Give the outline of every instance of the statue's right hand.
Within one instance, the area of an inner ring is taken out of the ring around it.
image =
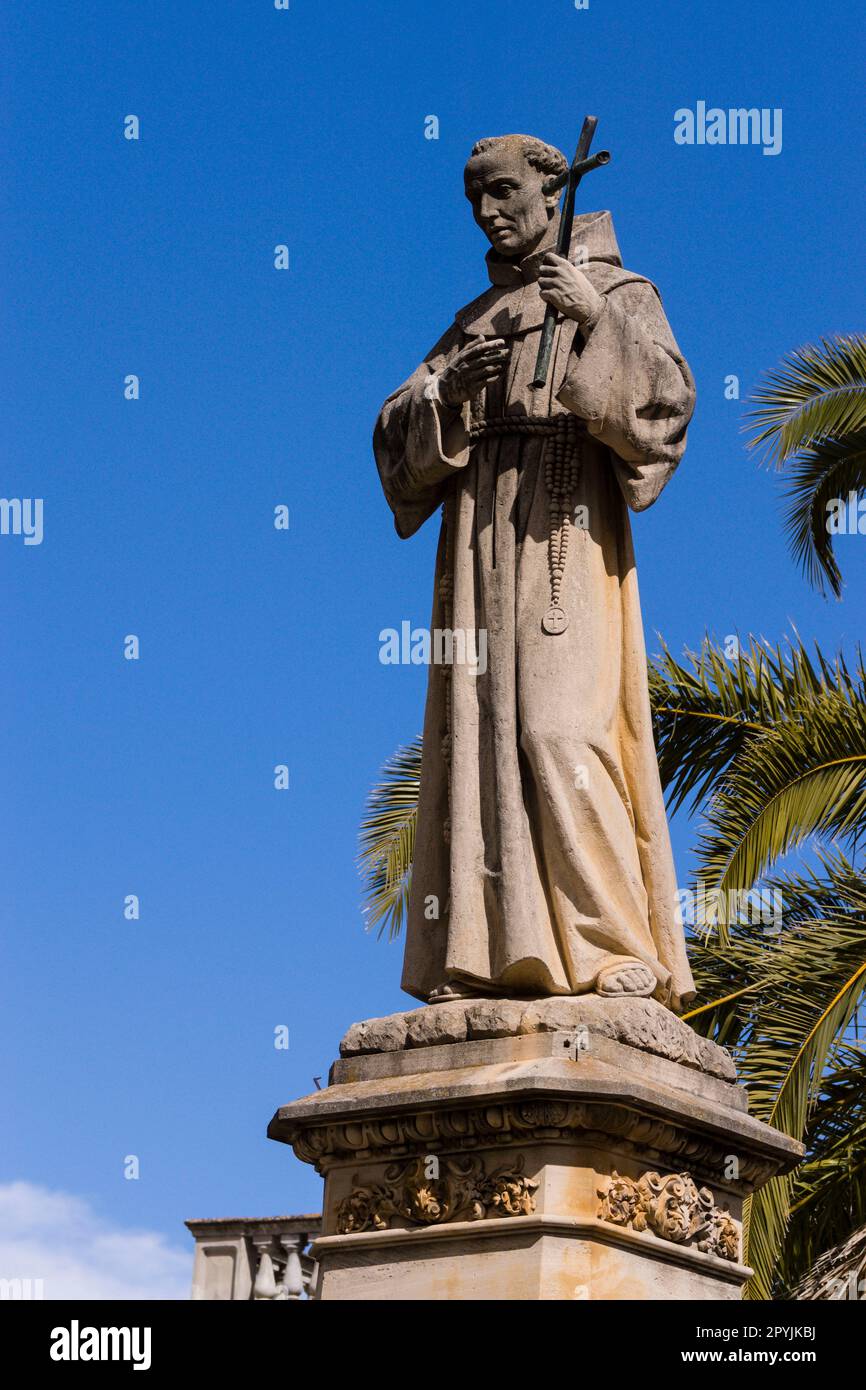
[[[498,379],[504,368],[509,354],[504,339],[487,339],[482,338],[461,349],[439,376],[439,397],[447,405],[456,409],[473,397],[489,383]]]

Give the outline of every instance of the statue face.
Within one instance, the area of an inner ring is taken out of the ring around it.
[[[547,232],[559,195],[544,196],[543,186],[548,177],[527,162],[518,144],[511,145],[506,142],[470,159],[464,173],[466,195],[472,206],[474,219],[485,234],[496,252],[509,259],[520,259],[536,249]]]

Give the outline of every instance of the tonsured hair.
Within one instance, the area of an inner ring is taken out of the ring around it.
[[[472,148],[470,158],[483,154],[506,142],[511,143],[518,142],[521,152],[528,163],[547,177],[556,177],[565,172],[569,166],[566,157],[559,149],[532,136],[515,134],[496,137],[487,137],[476,142]]]

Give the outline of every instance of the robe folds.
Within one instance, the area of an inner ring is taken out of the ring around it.
[[[426,707],[418,820],[402,987],[420,1000],[448,981],[494,996],[572,995],[592,990],[600,969],[627,956],[646,962],[657,978],[655,997],[678,1012],[694,993],[678,908],[675,873],[652,733],[643,632],[628,511],[641,511],[655,501],[680,461],[694,404],[693,378],[675,343],[654,285],[623,268],[608,212],[576,217],[571,252],[603,301],[586,328],[558,315],[547,386],[531,388],[545,306],[536,279],[545,247],[518,264],[487,254],[491,288],[465,308],[411,377],[384,403],[373,442],[380,476],[400,537],[408,537],[442,507],[431,629],[466,633],[470,651],[483,652],[481,633],[486,633],[486,661],[431,664]],[[559,602],[569,621],[566,630],[550,636],[541,625],[551,603],[550,506],[545,477],[545,435],[529,433],[470,435],[471,426],[507,415],[549,417],[565,412],[578,418],[580,461]],[[510,354],[503,376],[459,413],[439,403],[435,381],[458,350],[479,335],[505,338]]]

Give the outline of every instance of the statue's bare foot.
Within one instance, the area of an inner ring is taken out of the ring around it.
[[[427,1000],[428,1005],[455,1000],[479,997],[476,992],[467,986],[451,983],[445,983],[433,990]]]
[[[605,997],[650,997],[657,987],[657,979],[654,973],[645,963],[633,958],[629,958],[615,962],[599,971],[595,984],[595,993]]]

